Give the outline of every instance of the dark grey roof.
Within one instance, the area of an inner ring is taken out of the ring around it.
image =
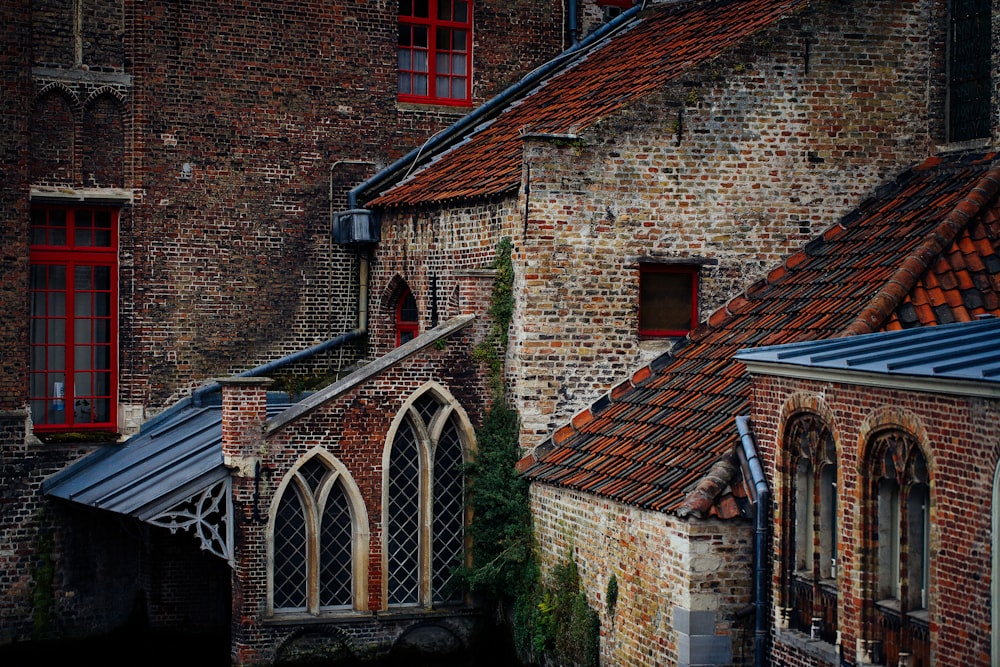
[[[739,350],[735,357],[753,371],[765,370],[770,366],[780,366],[785,370],[775,369],[775,373],[787,373],[792,366],[817,371],[834,371],[920,378],[932,380],[1000,384],[1000,318],[987,317],[976,321],[924,327],[847,337]]]
[[[166,511],[229,476],[229,470],[223,465],[221,417],[221,404],[201,407],[189,407],[173,412],[168,418],[151,422],[133,437],[121,444],[108,446],[79,460],[43,482],[43,492],[48,495],[131,516],[146,521]],[[289,407],[288,402],[269,404],[268,415],[272,416]]]

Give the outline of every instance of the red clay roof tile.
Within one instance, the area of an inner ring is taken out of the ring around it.
[[[810,243],[803,261],[782,265],[767,281],[756,284],[735,301],[721,327],[703,326],[670,356],[640,371],[641,386],[619,385],[606,397],[602,415],[568,436],[561,428],[556,448],[542,455],[524,474],[536,482],[578,489],[656,511],[675,511],[720,458],[731,451],[736,440],[734,417],[749,412],[752,385],[743,365],[731,358],[741,348],[847,335],[853,330],[895,329],[958,320],[985,313],[1000,316],[1000,203],[1000,167],[992,167],[993,155],[933,157],[896,179],[895,190],[871,199],[841,220],[836,234],[827,233]],[[711,511],[714,516],[734,516],[722,494]],[[982,269],[970,269],[969,252],[974,252]],[[588,458],[567,457],[567,451],[587,454]],[[957,251],[961,246],[966,254],[958,267]],[[971,285],[960,277],[964,271],[971,279]]]
[[[469,135],[433,157],[426,167],[367,203],[371,207],[403,207],[460,199],[489,197],[517,190],[521,183],[522,146],[525,135],[572,135],[681,76],[690,69],[721,54],[726,49],[807,4],[807,0],[740,0],[735,10],[733,0],[710,0],[696,3],[666,4],[642,12],[619,33],[573,58],[569,65],[508,106],[497,116],[472,130]]]

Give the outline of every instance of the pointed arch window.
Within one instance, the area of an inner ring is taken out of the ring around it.
[[[415,298],[412,292],[406,288],[398,300],[396,310],[396,346],[401,345],[416,337],[419,332],[419,314]]]
[[[929,665],[929,622],[931,499],[929,474],[925,458],[913,435],[894,429],[877,434],[872,440],[869,450],[866,508],[866,538],[873,547],[877,565],[868,584],[868,631],[872,646],[872,663],[894,665],[904,656],[910,656],[910,665]]]
[[[398,417],[387,454],[385,494],[386,556],[386,599],[389,606],[430,606],[436,604],[461,602],[463,593],[453,583],[453,570],[465,562],[465,486],[464,463],[471,432],[467,418],[455,402],[434,391],[426,391],[407,403]]]
[[[307,613],[318,615],[327,612],[367,608],[365,565],[368,553],[367,517],[358,490],[349,474],[339,462],[315,453],[294,467],[280,488],[272,514],[269,605],[271,613]]]
[[[829,428],[816,414],[802,414],[792,420],[786,431],[785,446],[789,453],[785,503],[792,515],[786,529],[783,579],[790,627],[807,633],[832,644],[836,641],[838,599],[837,576],[838,531],[837,520],[837,485],[838,469],[835,443]]]

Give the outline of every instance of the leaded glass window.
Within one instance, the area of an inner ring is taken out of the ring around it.
[[[948,120],[950,141],[961,141],[989,137],[991,132],[991,97],[993,88],[991,74],[992,29],[991,20],[991,0],[953,0],[950,4],[950,22],[948,72]]]
[[[317,614],[326,611],[352,608],[355,592],[354,559],[367,557],[366,553],[356,553],[355,539],[357,534],[367,535],[366,525],[354,531],[355,520],[348,484],[353,488],[348,475],[320,456],[312,456],[294,469],[278,502],[273,521],[272,607],[275,612],[306,612]]]
[[[460,412],[432,391],[426,391],[411,402],[404,412],[392,440],[387,467],[386,523],[387,527],[387,598],[390,606],[423,605],[461,601],[462,593],[452,582],[454,569],[463,564],[465,556],[465,447],[462,434],[467,430]]]

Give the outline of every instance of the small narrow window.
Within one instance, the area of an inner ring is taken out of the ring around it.
[[[410,290],[406,289],[399,299],[397,304],[396,319],[396,326],[397,346],[401,345],[411,340],[417,336],[419,329],[419,315],[415,298]]]
[[[948,48],[948,125],[950,141],[961,141],[989,137],[991,133],[991,96],[993,88],[991,76],[992,29],[991,22],[991,0],[953,0],[950,4],[950,24]]]
[[[697,321],[697,302],[698,280],[697,269],[693,267],[649,264],[641,264],[640,268],[639,321],[639,335],[643,338],[655,338],[684,336],[691,330]]]
[[[615,18],[629,9],[635,4],[632,0],[597,0],[597,6],[601,9],[604,21],[607,22]]]
[[[467,0],[400,0],[397,58],[398,74],[398,94],[401,101],[455,105],[468,105],[471,100],[470,62],[472,31],[472,4]]]

